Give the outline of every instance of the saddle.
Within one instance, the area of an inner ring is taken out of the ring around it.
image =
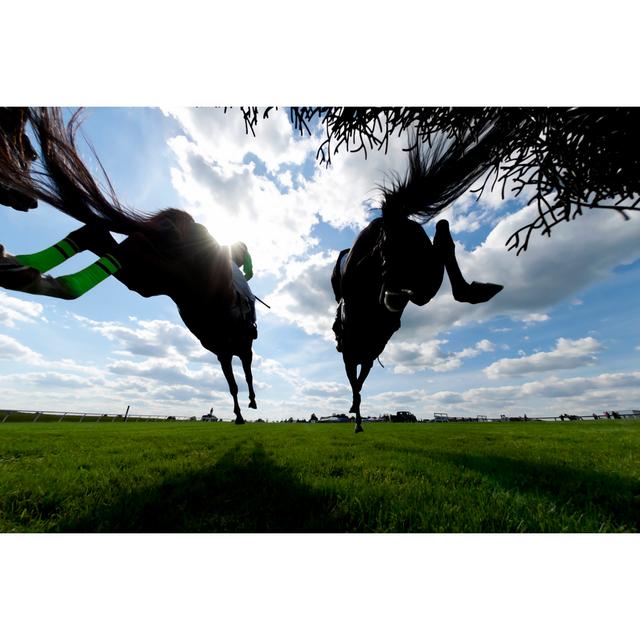
[[[255,340],[258,336],[256,323],[252,320],[252,309],[250,301],[243,295],[240,292],[236,291],[236,297],[235,304],[231,307],[230,312],[233,319],[239,323],[244,334],[245,332]]]

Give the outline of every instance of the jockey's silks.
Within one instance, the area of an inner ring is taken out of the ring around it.
[[[247,249],[245,253],[243,265],[243,269],[246,281],[250,280],[253,275],[253,269],[251,257]]]
[[[36,268],[39,272],[44,273],[61,264],[69,258],[77,254],[80,251],[77,245],[71,238],[67,237],[62,240],[51,247],[39,252],[32,254],[14,256],[21,265]]]

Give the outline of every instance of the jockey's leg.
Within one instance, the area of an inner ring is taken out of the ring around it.
[[[382,218],[376,218],[364,229],[360,232],[347,256],[342,276],[340,280],[340,293],[342,298],[348,298],[354,295],[358,296],[361,292],[362,288],[362,280],[357,276],[359,264],[368,259],[371,255],[379,239],[383,226]]]
[[[488,301],[504,288],[499,284],[473,282],[469,284],[463,276],[455,256],[455,246],[450,234],[448,222],[441,219],[436,226],[436,233],[434,237],[434,246],[441,255],[451,283],[453,297],[457,301],[475,304]]]

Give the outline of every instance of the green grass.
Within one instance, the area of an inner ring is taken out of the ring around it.
[[[357,436],[349,424],[251,424],[237,426],[226,423],[0,423],[0,532],[637,532],[640,527],[640,420],[601,421],[595,422],[547,423],[370,424]]]

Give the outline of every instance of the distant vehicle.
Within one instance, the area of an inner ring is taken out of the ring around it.
[[[344,414],[332,414],[334,415],[319,418],[317,422],[326,423],[334,423],[351,422],[350,418]]]
[[[395,414],[390,414],[389,419],[390,422],[406,423],[407,422],[417,422],[417,418],[413,413],[406,411],[400,411]]]
[[[215,415],[211,414],[206,414],[201,416],[201,421],[208,422],[218,422],[219,420]]]

